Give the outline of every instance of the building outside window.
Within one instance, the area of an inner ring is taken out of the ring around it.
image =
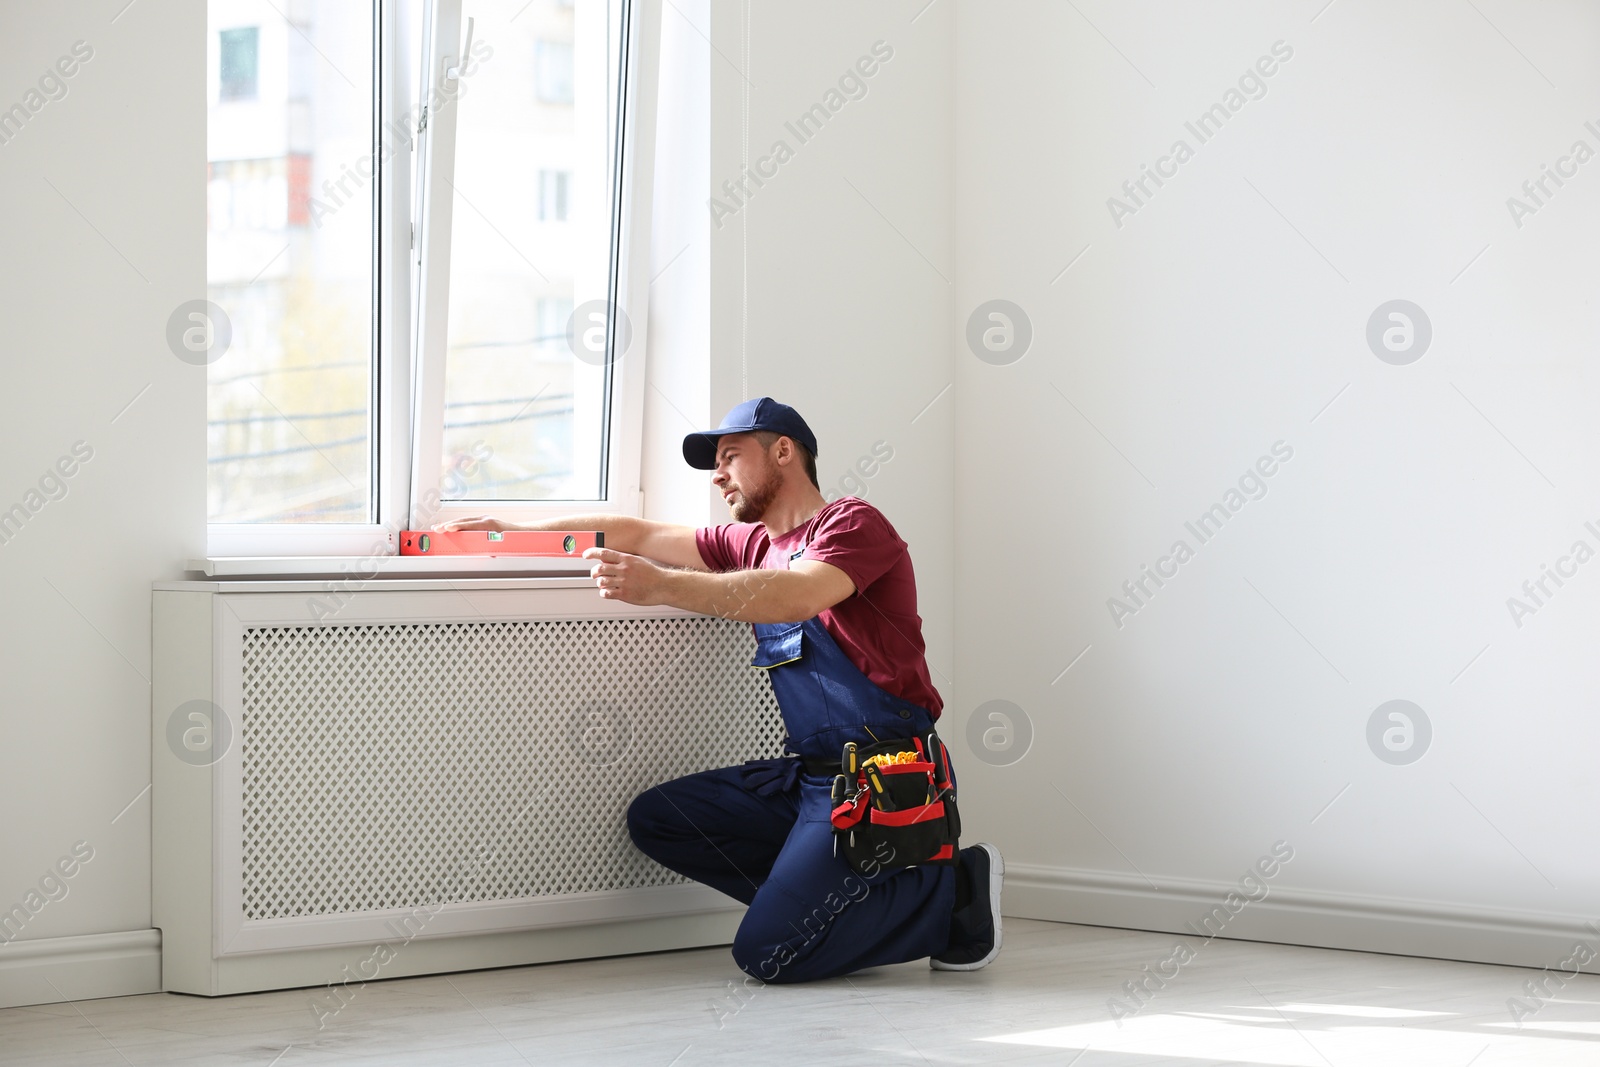
[[[535,69],[537,97],[540,102],[550,104],[573,104],[573,52],[571,42],[546,40],[539,40],[535,48]]]
[[[546,170],[539,172],[539,221],[566,221],[567,217],[568,187],[569,173],[563,170]]]

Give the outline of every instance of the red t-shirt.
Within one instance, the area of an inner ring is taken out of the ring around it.
[[[774,539],[762,523],[732,523],[697,529],[696,543],[703,561],[714,571],[772,568],[787,569],[789,556],[805,543],[804,559],[823,561],[844,571],[858,592],[818,615],[824,627],[852,663],[873,682],[891,694],[926,708],[937,718],[943,702],[932,683],[926,661],[912,564],[907,546],[879,510],[859,498],[846,496],[824,505],[809,522]]]

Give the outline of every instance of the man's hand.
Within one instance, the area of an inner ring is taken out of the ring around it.
[[[692,612],[753,623],[803,621],[855,594],[853,582],[842,570],[822,561],[799,560],[788,569],[759,569],[712,573],[659,565],[648,559],[609,548],[589,548],[582,555],[594,562],[591,571],[601,597],[643,606],[666,604]]]
[[[512,524],[508,524],[499,519],[486,516],[463,518],[434,524],[432,528],[436,532],[474,531],[478,530],[491,531],[499,531],[516,528]]]
[[[583,556],[594,561],[590,577],[595,578],[601,598],[622,600],[627,603],[645,606],[666,603],[665,592],[669,571],[640,556],[632,555],[608,548],[589,548],[584,551]]]

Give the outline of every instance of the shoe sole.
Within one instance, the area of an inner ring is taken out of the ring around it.
[[[986,842],[979,842],[974,847],[983,848],[989,855],[991,866],[989,881],[989,900],[993,922],[994,940],[989,952],[981,959],[970,963],[958,964],[943,963],[930,957],[930,968],[937,970],[960,971],[973,971],[984,968],[998,956],[1002,945],[1002,920],[1000,908],[1001,892],[1004,874],[1004,860],[997,848]]]

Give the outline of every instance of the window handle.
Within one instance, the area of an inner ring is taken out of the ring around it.
[[[458,65],[452,65],[445,70],[445,80],[450,81],[455,81],[459,79],[467,58],[470,54],[475,25],[475,18],[467,17],[467,30],[465,44],[460,53]]]

